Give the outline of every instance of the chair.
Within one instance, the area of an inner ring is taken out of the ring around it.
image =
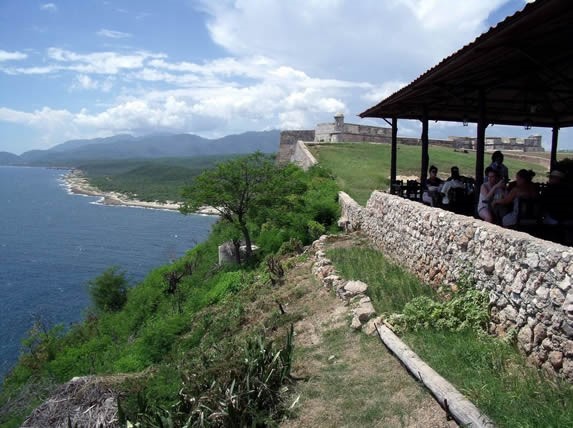
[[[533,226],[541,224],[542,214],[542,209],[541,200],[538,198],[518,198],[517,221],[516,226]]]
[[[390,193],[396,195],[403,197],[404,189],[403,180],[393,180],[391,183],[390,189]]]
[[[420,183],[415,180],[407,180],[405,192],[404,197],[414,200],[420,200],[421,198],[421,187]]]
[[[450,210],[458,214],[464,214],[468,212],[468,196],[465,188],[461,188],[452,188],[448,190],[449,210]],[[471,204],[470,207],[471,210]]]

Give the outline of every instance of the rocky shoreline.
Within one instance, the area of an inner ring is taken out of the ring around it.
[[[91,185],[81,170],[73,169],[67,174],[63,176],[63,181],[68,192],[71,194],[100,197],[97,203],[105,205],[111,205],[152,209],[167,210],[178,211],[180,207],[179,203],[174,202],[146,201],[142,201],[117,192],[104,192],[97,188]],[[212,207],[201,207],[196,214],[209,215],[218,215],[218,212]]]

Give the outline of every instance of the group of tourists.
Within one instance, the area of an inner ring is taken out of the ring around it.
[[[422,201],[432,206],[439,206],[445,208],[454,208],[453,205],[459,204],[460,194],[465,199],[473,194],[475,182],[472,178],[462,176],[457,166],[452,167],[450,176],[445,182],[437,176],[438,170],[436,166],[432,165],[429,169],[429,177],[426,181],[425,189],[422,194]]]
[[[566,173],[554,168],[549,174],[548,181],[541,192],[539,185],[532,181],[536,173],[530,170],[522,169],[517,172],[514,181],[509,182],[507,168],[503,163],[503,154],[497,150],[492,156],[492,164],[486,168],[484,182],[481,187],[478,201],[477,212],[480,218],[486,221],[499,224],[505,227],[515,226],[520,220],[520,215],[535,221],[541,221],[545,224],[557,224],[567,220],[570,216],[569,207],[566,201],[569,190],[565,181]]]
[[[568,206],[563,200],[570,193],[565,181],[566,173],[555,168],[549,173],[548,182],[542,185],[544,191],[540,192],[540,186],[532,181],[536,173],[531,170],[521,169],[515,174],[515,180],[510,182],[508,170],[502,152],[497,151],[492,154],[492,162],[485,170],[485,176],[478,195],[477,204],[472,211],[485,221],[498,224],[507,227],[515,226],[525,214],[540,220],[545,224],[558,224],[571,217]],[[451,175],[445,182],[437,176],[439,170],[433,164],[429,169],[429,177],[426,182],[422,196],[422,202],[432,206],[440,206],[446,208],[452,203],[452,196],[458,191],[470,198],[466,199],[473,201],[473,179],[461,176],[458,166],[451,167]]]

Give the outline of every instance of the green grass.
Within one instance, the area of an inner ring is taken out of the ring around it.
[[[310,145],[309,148],[321,165],[335,172],[337,183],[341,189],[347,193],[360,204],[364,205],[373,190],[387,190],[389,186],[390,166],[390,145],[386,144],[352,143],[338,144]],[[429,146],[430,165],[437,165],[439,172],[439,176],[445,179],[449,176],[451,166],[459,166],[461,175],[474,176],[475,168],[475,153],[456,152],[451,149],[443,147]],[[397,160],[397,175],[420,176],[421,146],[398,145]],[[506,157],[505,162],[512,177],[520,168],[531,169],[536,172],[537,178],[544,182],[547,169],[539,165]],[[489,159],[486,153],[485,163],[489,165]]]
[[[400,267],[387,261],[380,252],[369,248],[354,247],[350,248],[342,248],[329,250],[327,254],[343,277],[349,279],[363,281],[369,285],[368,292],[378,313],[389,313],[401,311],[405,304],[415,297],[422,296],[432,297],[436,294],[430,286],[422,284],[416,277]]]
[[[527,365],[522,355],[512,346],[499,339],[469,330],[456,332],[420,329],[405,334],[404,339],[426,362],[447,379],[500,426],[515,427],[552,427],[573,426],[573,386],[563,382],[558,382],[545,376],[538,370]],[[378,312],[402,312],[403,305],[414,297],[425,295],[436,298],[430,287],[421,283],[418,279],[386,260],[380,252],[366,248],[355,247],[329,250],[327,255],[344,278],[362,280],[370,286],[368,292]]]
[[[466,330],[462,332],[441,332],[430,330],[406,333],[405,340],[417,354],[441,374],[456,385],[458,389],[501,427],[573,427],[573,386],[564,382],[551,380],[545,376],[537,369],[527,366],[522,356],[511,346],[497,339]]]

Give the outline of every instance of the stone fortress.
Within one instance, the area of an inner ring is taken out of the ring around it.
[[[278,159],[280,163],[285,163],[292,159],[295,151],[297,142],[301,141],[307,144],[354,142],[391,143],[391,128],[374,126],[345,123],[343,113],[337,113],[334,117],[334,123],[318,123],[314,130],[299,130],[293,131],[287,130],[281,132],[279,154]],[[509,137],[487,137],[485,143],[485,151],[493,151],[497,150],[523,152],[544,152],[542,145],[542,137],[538,135],[533,135],[525,138]],[[476,137],[460,137],[452,136],[445,140],[439,139],[430,139],[428,144],[463,150],[475,150],[476,142]],[[405,137],[398,137],[397,144],[418,145],[422,144],[419,138]]]

